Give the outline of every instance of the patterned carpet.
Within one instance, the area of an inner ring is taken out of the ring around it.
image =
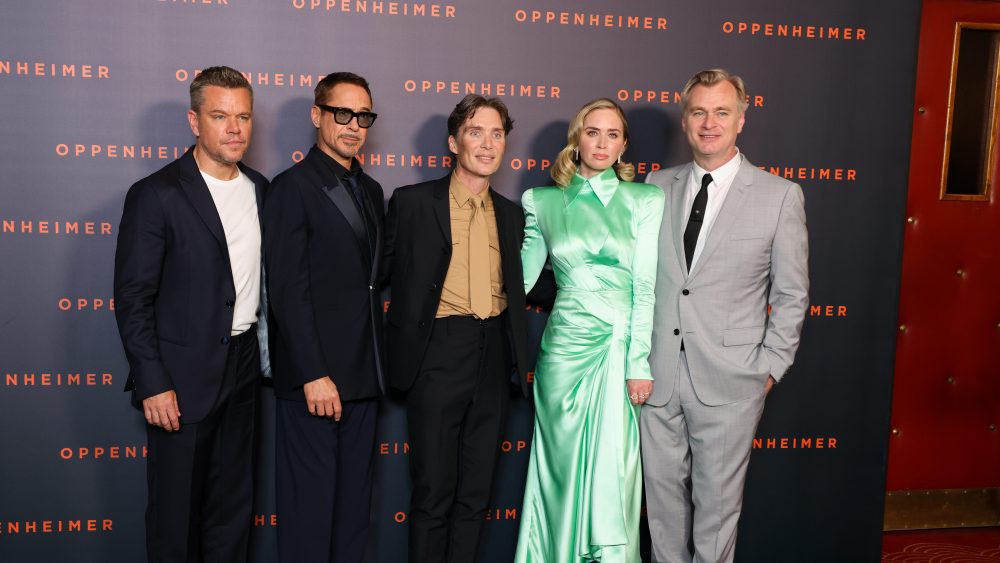
[[[972,529],[937,530],[914,532],[888,532],[884,534],[882,563],[1000,563],[1000,528],[977,528]]]

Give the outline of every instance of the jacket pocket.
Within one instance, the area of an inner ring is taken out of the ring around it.
[[[729,346],[752,345],[760,344],[763,339],[764,326],[756,326],[753,327],[728,329],[723,331],[723,346]]]

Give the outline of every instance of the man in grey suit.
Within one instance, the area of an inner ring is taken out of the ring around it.
[[[801,187],[755,168],[737,149],[736,140],[745,122],[746,98],[743,80],[720,69],[697,72],[684,88],[682,127],[692,148],[695,162],[649,174],[646,181],[664,189],[668,201],[661,229],[651,362],[654,386],[641,413],[641,435],[648,518],[654,562],[687,563],[732,562],[751,446],[767,394],[792,365],[808,303],[808,240]]]

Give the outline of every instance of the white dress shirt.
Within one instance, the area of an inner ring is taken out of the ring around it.
[[[709,172],[700,167],[697,163],[693,163],[692,173],[689,180],[684,202],[685,216],[684,220],[685,230],[695,197],[701,188],[702,179],[705,174],[711,174],[712,180],[707,188],[708,192],[705,213],[692,259],[690,270],[693,270],[698,261],[718,214],[722,207],[730,187],[743,160],[741,153],[737,150],[737,154],[731,159],[714,171]]]

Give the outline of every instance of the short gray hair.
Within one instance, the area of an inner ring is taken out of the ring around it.
[[[243,74],[232,68],[225,66],[215,66],[204,69],[194,78],[189,87],[190,97],[190,109],[198,112],[205,99],[203,89],[207,86],[216,86],[228,89],[246,88],[249,92],[251,97],[251,106],[253,99],[253,91],[249,82]]]

